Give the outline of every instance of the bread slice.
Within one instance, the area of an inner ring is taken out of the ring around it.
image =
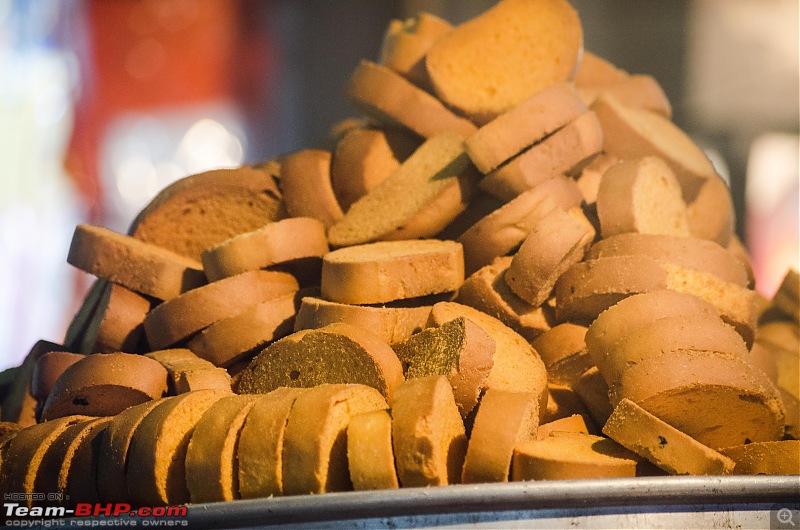
[[[206,276],[211,282],[252,270],[262,269],[270,266],[304,258],[320,258],[328,252],[328,248],[325,225],[319,220],[312,217],[293,217],[270,223],[256,230],[241,234],[203,251],[201,258]]]
[[[609,387],[605,379],[596,366],[589,369],[581,375],[573,385],[573,389],[588,410],[592,419],[596,425],[604,425],[613,411],[613,406],[609,398]]]
[[[488,123],[466,139],[465,144],[467,152],[475,165],[484,173],[488,173],[519,153],[576,119],[587,110],[573,85],[563,82],[545,88]]]
[[[757,311],[757,300],[755,292],[720,279],[714,274],[687,268],[677,264],[660,262],[644,256],[617,256],[584,261],[571,267],[556,282],[557,316],[560,320],[592,321],[603,311],[629,295],[664,289],[669,289],[695,295],[711,303],[725,322],[733,326],[749,346],[752,344]]]
[[[607,60],[588,50],[584,49],[581,58],[574,80],[576,87],[592,87],[603,86],[624,81],[630,77],[629,73],[612,64]]]
[[[430,240],[408,240],[372,243],[339,249],[327,254],[323,260],[321,294],[323,298],[341,303],[360,304],[376,304],[456,290],[464,281],[463,252],[461,244],[452,241]]]
[[[588,353],[585,341],[585,337],[587,330],[585,326],[569,323],[561,323],[548,330],[531,343],[542,359],[548,371],[548,379],[549,383],[565,385],[571,387],[576,383],[579,377],[595,364]]]
[[[555,208],[546,213],[532,229],[514,255],[504,277],[512,291],[533,306],[540,306],[549,298],[558,278],[566,269],[582,260],[585,254],[595,237],[595,230],[578,206],[567,211]]]
[[[373,388],[362,385],[324,384],[308,390],[296,398],[285,429],[283,453],[283,494],[290,495],[352,490],[348,469],[346,432],[351,418],[359,414],[388,408],[386,402],[379,392]]]
[[[467,136],[476,130],[475,125],[468,120],[452,112],[439,100],[424,90],[416,86],[401,75],[388,68],[366,60],[361,60],[345,87],[345,94],[355,107],[380,123],[392,126],[401,125],[425,139],[441,133],[455,133],[462,136]]]
[[[660,468],[672,474],[707,475],[727,475],[733,471],[734,463],[731,459],[710,448],[671,426],[628,399],[623,399],[617,405],[603,428],[603,432],[621,445],[645,458]]]
[[[439,375],[445,375],[452,386],[455,400],[462,418],[466,418],[476,406],[493,365],[493,358],[496,348],[495,341],[479,325],[464,317],[460,317],[433,328],[426,329],[412,336],[407,340],[392,346],[401,362],[407,379]]]
[[[434,43],[453,29],[450,23],[430,13],[421,12],[415,17],[402,20],[395,19],[391,20],[384,35],[380,51],[380,63],[401,74],[414,84],[427,90],[430,88],[430,81],[425,64],[425,56]]]
[[[508,254],[517,247],[546,212],[554,207],[567,209],[580,205],[581,195],[574,181],[565,177],[557,177],[548,180],[521,194],[480,220],[462,234],[457,240],[464,246],[465,269],[468,275],[491,262],[494,258]]]
[[[734,473],[753,475],[759,474],[776,475],[800,475],[800,440],[783,440],[770,442],[757,442],[721,449],[720,452],[735,462]]]
[[[92,460],[80,461],[79,451],[83,445],[83,453],[86,454],[85,445],[90,443],[108,424],[111,418],[97,418],[72,425],[59,435],[47,450],[43,458],[34,483],[35,491],[55,494],[56,504],[73,504],[77,502],[99,502],[97,489],[93,483],[95,474],[92,470]],[[83,489],[83,495],[73,501],[71,496],[66,498],[68,488],[72,491]],[[83,480],[89,483],[83,485],[89,487],[79,488],[78,480]]]
[[[201,251],[240,233],[247,232],[285,216],[280,194],[269,167],[241,167],[233,169],[219,169],[183,178],[164,188],[137,216],[132,223],[128,233],[138,239],[173,251],[199,262]]]
[[[554,432],[569,432],[589,434],[589,428],[584,417],[580,414],[574,414],[544,424],[540,424],[537,433],[537,440],[541,440],[547,437]]]
[[[318,219],[328,228],[343,216],[343,212],[333,192],[330,176],[331,155],[330,151],[315,149],[305,149],[284,157],[281,163],[281,178],[280,183],[286,210],[291,217],[309,217]]]
[[[190,495],[186,482],[186,469],[185,464],[187,448],[196,425],[205,412],[215,403],[230,394],[223,391],[201,390],[172,397],[159,404],[143,418],[135,431],[129,447],[126,477],[128,490],[133,504],[153,506],[159,506],[185,503],[190,501]]]
[[[105,431],[108,427],[112,418],[106,417],[91,423],[87,430],[82,433],[77,441],[69,466],[65,462],[61,469],[60,480],[62,476],[66,477],[65,497],[67,501],[66,504],[74,508],[81,502],[100,502],[97,476],[100,442]]]
[[[366,412],[352,417],[347,429],[347,451],[349,474],[355,490],[395,489],[399,487],[392,443],[392,418],[389,410],[377,410]]]
[[[230,376],[224,368],[204,368],[189,368],[176,371],[174,375],[175,384],[174,386],[176,394],[180,394],[192,392],[200,390],[214,390],[228,393],[232,393],[232,381]]]
[[[131,498],[128,491],[126,478],[128,463],[128,452],[132,438],[136,429],[147,414],[169,398],[162,398],[149,401],[130,407],[113,417],[103,432],[99,442],[97,470],[97,485],[100,502],[109,503],[131,503]]]
[[[241,376],[238,387],[238,393],[266,393],[283,386],[294,387],[313,387],[324,383],[339,384],[347,383],[364,385],[377,389],[391,404],[396,387],[404,380],[402,366],[391,347],[364,328],[339,323],[312,330],[298,331],[273,343],[258,354]]]
[[[46,421],[65,416],[80,414],[88,416],[108,416],[117,414],[129,407],[153,399],[160,398],[167,390],[167,372],[159,363],[143,356],[123,353],[89,355],[66,369],[53,386],[42,410],[42,419]]]
[[[655,78],[649,75],[632,75],[620,80],[594,86],[579,86],[578,91],[585,104],[590,107],[601,95],[606,94],[627,107],[644,109],[661,115],[668,119],[672,117],[672,107],[662,88]]]
[[[755,279],[750,254],[748,250],[736,234],[733,234],[730,241],[726,247],[727,250],[744,266],[748,276],[748,287],[752,289],[755,285]]]
[[[431,137],[424,143],[391,174],[352,205],[342,219],[329,228],[328,239],[332,246],[345,246],[365,243],[382,239],[429,237],[441,230],[464,209],[477,183],[477,178],[468,169],[469,161],[463,149],[463,136],[451,133],[443,133]],[[447,215],[439,218],[419,220],[415,218],[452,186],[458,192],[450,199],[454,201],[450,208],[442,209]]]
[[[627,369],[647,358],[679,350],[713,351],[733,355],[745,361],[749,360],[749,351],[742,337],[731,327],[715,316],[683,315],[676,315],[661,318],[638,328],[616,342],[604,358],[597,365],[607,382],[611,384]]]
[[[381,238],[383,240],[398,240],[420,238],[432,238],[443,231],[454,222],[464,213],[478,191],[477,186],[479,178],[479,173],[473,166],[468,166],[466,170],[455,179],[450,181],[436,196],[412,216],[403,226]]]
[[[35,493],[42,493],[35,489],[35,482],[46,453],[61,434],[73,425],[84,423],[94,419],[87,416],[68,416],[41,423],[17,431],[9,441],[4,451],[2,480],[5,486],[4,493],[26,494],[25,504],[31,508]]]
[[[331,163],[330,174],[333,191],[344,212],[348,211],[351,205],[390,175],[418,148],[421,142],[416,136],[402,129],[387,127],[383,129],[366,127],[358,127],[347,133],[336,145]]]
[[[85,333],[84,338],[80,351],[87,354],[120,352],[133,353],[141,353],[147,349],[144,337],[143,320],[153,305],[153,299],[138,294],[120,285],[109,282],[104,289],[100,300]]]
[[[470,436],[462,473],[462,483],[508,482],[513,452],[516,444],[535,439],[539,421],[538,399],[532,394],[489,389],[482,397]]]
[[[512,467],[512,481],[534,480],[605,478],[632,477],[636,476],[637,464],[640,459],[636,454],[607,438],[581,433],[560,432],[541,440],[528,442],[517,445],[514,452]]]
[[[605,151],[623,160],[654,156],[661,158],[669,165],[680,183],[683,199],[688,203],[693,202],[706,180],[717,175],[710,160],[689,136],[668,119],[652,111],[627,107],[606,94],[601,96],[590,106],[602,124]]]
[[[749,285],[746,271],[742,264],[725,249],[714,242],[694,237],[684,237],[656,234],[625,233],[609,237],[595,243],[587,253],[586,259],[594,259],[614,256],[639,255],[650,257],[660,261],[678,264],[684,267],[711,273],[723,280],[744,287]]]
[[[579,415],[583,417],[585,422],[589,427],[589,433],[598,435],[599,431],[595,428],[593,419],[588,409],[572,387],[560,384],[549,383],[547,386],[547,396],[546,407],[541,414],[541,424],[548,423],[574,415]]]
[[[739,358],[720,353],[680,350],[644,360],[623,372],[617,383],[610,388],[609,395],[614,405],[626,397],[652,414],[707,446],[716,449],[744,444],[746,440],[754,442],[779,440],[783,434],[784,416],[777,390],[764,374]]]
[[[231,392],[231,379],[225,369],[217,367],[209,361],[201,358],[189,349],[181,348],[166,349],[149,352],[146,356],[160,363],[167,371],[170,394],[180,394],[197,390],[217,390]]]
[[[392,435],[397,472],[402,487],[419,487],[452,484],[460,482],[467,443],[463,422],[456,405],[450,384],[445,376],[430,376],[425,378],[410,379],[398,387],[395,400],[392,407]]]
[[[548,370],[559,362],[569,357],[582,352],[586,350],[586,344],[585,339],[588,328],[584,326],[572,323],[566,322],[555,326],[543,334],[532,343],[539,354]]]
[[[605,310],[591,323],[584,337],[588,351],[598,367],[617,343],[640,328],[662,318],[672,316],[677,317],[691,315],[701,319],[707,319],[720,316],[712,304],[695,295],[668,290],[656,290],[649,292],[633,295],[624,299]]]
[[[239,436],[237,448],[238,492],[243,499],[283,495],[283,467],[282,460],[285,431],[288,419],[296,398],[304,393],[306,389],[282,387],[259,397],[247,416]]]
[[[187,292],[180,296],[157,306],[144,319],[144,327],[149,345],[154,350],[167,348],[218,321],[238,314],[248,307],[298,290],[299,286],[295,278],[289,274],[278,272],[254,270],[220,280]]]
[[[337,303],[311,296],[304,296],[301,302],[300,307],[294,320],[294,330],[299,331],[305,329],[316,329],[335,323],[344,323],[365,328],[390,345],[406,340],[414,333],[421,331],[426,325],[432,306],[419,300],[419,305],[411,305],[405,304],[372,306]]]
[[[66,369],[77,362],[83,359],[85,355],[61,351],[51,351],[45,353],[37,360],[32,373],[31,380],[31,395],[38,401],[42,401],[46,400],[56,382]]]
[[[221,399],[213,404],[203,415],[197,423],[193,432],[186,451],[186,482],[189,490],[191,502],[196,503],[234,500],[239,498],[238,477],[238,461],[236,457],[236,448],[240,433],[247,416],[259,397],[252,395],[233,395]]]
[[[627,297],[636,294],[667,288],[667,273],[656,260],[641,256],[619,256],[583,261],[572,266],[561,275],[555,284],[556,308],[556,316],[559,321],[570,321],[578,323],[589,324],[602,312]]]
[[[572,77],[577,67],[582,49],[583,35],[578,15],[568,2],[560,0],[504,0],[473,19],[462,24],[436,42],[427,55],[427,68],[437,95],[450,106],[481,124],[485,123],[554,83],[565,81]]]
[[[606,170],[601,180],[596,202],[603,238],[618,234],[631,232],[680,236],[690,236],[687,207],[682,197],[680,186],[673,172],[664,161],[654,156],[623,161]]]
[[[521,193],[552,177],[571,172],[584,165],[586,161],[599,153],[603,146],[601,125],[592,111],[586,111],[561,128],[524,151],[487,175],[480,183],[481,189],[505,200],[510,200]]]
[[[588,205],[595,205],[602,177],[607,169],[619,162],[617,158],[604,152],[601,152],[582,168],[576,179],[576,182],[582,194],[584,202]]]
[[[468,277],[459,289],[455,301],[471,307],[490,315],[499,320],[529,341],[533,340],[551,327],[555,321],[555,312],[547,303],[537,307],[530,304],[521,298],[511,290],[505,279],[505,275],[512,260],[512,256],[502,256],[495,259],[489,264],[479,269]]]
[[[126,236],[101,227],[79,224],[74,231],[67,259],[68,263],[86,272],[122,285],[133,291],[162,300],[169,300],[190,289],[203,285],[206,281],[201,264],[196,260],[180,255],[173,251]]]
[[[677,264],[669,263],[664,263],[663,267],[667,273],[667,288],[674,290],[693,294],[700,297],[714,305],[723,320],[734,328],[742,336],[749,349],[753,344],[758,312],[758,298],[757,292],[723,280],[708,272],[690,269]]]
[[[348,134],[353,131],[358,129],[371,128],[376,126],[373,120],[367,117],[348,117],[334,123],[328,130],[327,140],[322,143],[324,149],[333,151],[339,142]]]
[[[723,179],[718,177],[710,177],[701,187],[696,197],[688,206],[689,226],[693,236],[717,242],[724,247],[728,245],[733,235],[735,226],[735,212],[729,188]]]
[[[252,354],[255,350],[292,333],[298,303],[296,293],[289,293],[255,305],[234,316],[218,321],[206,328],[189,341],[187,347],[198,356],[217,366],[228,367]]]
[[[545,410],[547,395],[547,376],[545,367],[537,353],[524,338],[495,318],[471,307],[452,302],[439,302],[433,306],[429,322],[430,326],[439,326],[456,318],[463,317],[473,321],[494,339],[496,347],[494,355],[494,363],[485,387],[522,392],[530,392],[537,396],[541,410]]]

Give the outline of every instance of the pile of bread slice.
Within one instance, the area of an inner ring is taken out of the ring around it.
[[[746,251],[736,236],[729,188],[701,149],[671,121],[671,105],[653,77],[626,73],[583,48],[581,21],[566,0],[501,0],[489,10],[456,28],[431,14],[389,24],[378,62],[361,61],[344,90],[362,116],[335,125],[324,145],[288,154],[263,164],[188,176],[163,189],[137,217],[126,235],[88,224],[76,227],[67,262],[97,277],[61,344],[37,342],[22,365],[0,374],[3,421],[0,437],[0,489],[5,493],[57,493],[67,502],[127,502],[133,505],[160,505],[339,491],[526,480],[633,476],[659,474],[800,474],[800,395],[798,389],[798,273],[790,270],[772,301],[756,294]]]

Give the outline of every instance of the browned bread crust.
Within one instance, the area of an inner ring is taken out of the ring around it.
[[[162,300],[171,299],[188,290],[204,284],[206,279],[199,262],[162,247],[111,231],[101,227],[79,224],[75,229],[67,258],[68,263],[86,272],[122,285],[134,291]]]
[[[449,132],[467,136],[476,130],[475,125],[468,120],[453,113],[435,97],[416,86],[399,74],[388,68],[363,59],[354,72],[345,89],[346,94],[352,103],[363,112],[380,122],[392,125],[400,124],[422,137],[427,138],[440,133]]]
[[[167,372],[159,363],[144,356],[122,353],[88,355],[65,370],[53,386],[42,411],[43,421],[71,415],[104,416],[114,415],[129,407],[153,399],[159,398],[167,392]]]
[[[164,188],[139,214],[132,223],[128,233],[140,240],[166,248],[197,261],[202,251],[239,233],[250,231],[285,216],[280,193],[268,167],[242,167],[234,169],[219,169],[183,178]]]

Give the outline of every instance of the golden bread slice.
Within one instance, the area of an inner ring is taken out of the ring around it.
[[[408,380],[398,387],[396,397],[392,407],[392,435],[396,466],[400,484],[404,487],[418,487],[453,484],[459,483],[467,445],[464,425],[454,399],[452,389],[445,376],[429,376]]]
[[[259,353],[241,375],[237,389],[239,393],[266,393],[281,387],[313,387],[322,384],[360,384],[374,388],[391,403],[397,386],[404,380],[402,365],[391,347],[366,329],[342,323],[336,323],[318,329],[304,330],[293,333],[273,343]]]
[[[566,0],[503,0],[476,17],[460,25],[436,42],[427,54],[426,65],[436,93],[447,104],[480,124],[484,124],[538,92],[553,84],[571,79],[577,68],[583,43],[583,33],[579,16]]]
[[[392,418],[389,410],[376,410],[359,414],[352,418],[347,429],[347,450],[349,473],[355,490],[394,489],[399,488],[392,442]]]
[[[385,400],[377,390],[368,386],[353,384],[323,384],[308,390],[297,397],[291,410],[285,430],[282,460],[283,466],[283,493],[290,495],[352,490],[352,485],[348,471],[346,434],[350,420],[358,414],[388,408]]]
[[[603,433],[630,450],[647,459],[654,464],[672,474],[707,475],[718,475],[731,474],[735,465],[731,459],[708,447],[671,426],[628,399],[623,399],[617,405],[603,428]]]

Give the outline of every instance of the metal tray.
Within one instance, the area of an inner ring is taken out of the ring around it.
[[[305,529],[334,528],[696,528],[796,528],[800,523],[800,476],[648,477],[625,479],[606,479],[547,481],[400,489],[392,491],[355,492],[248,500],[189,506],[187,519],[191,528],[282,528]]]

